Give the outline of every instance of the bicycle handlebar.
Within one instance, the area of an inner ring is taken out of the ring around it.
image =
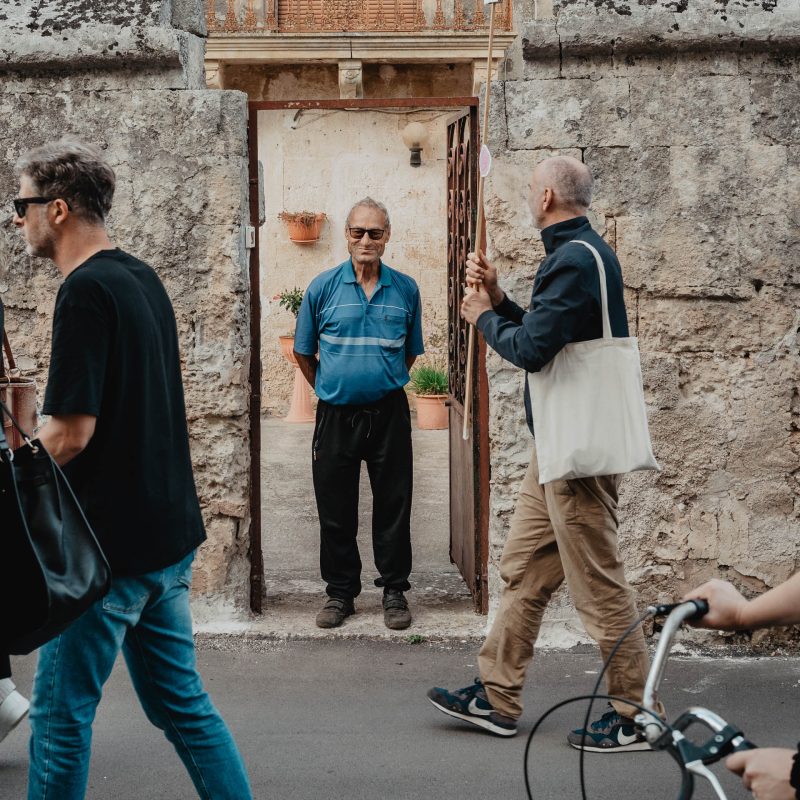
[[[691,600],[684,603],[676,604],[667,604],[649,607],[653,616],[668,614],[666,621],[662,630],[657,649],[647,680],[643,695],[643,706],[658,716],[657,699],[658,691],[662,680],[668,658],[676,633],[684,621],[702,617],[708,612],[709,606],[706,600]],[[649,721],[645,723],[645,735],[650,724],[656,727],[659,735],[663,728],[651,717]]]

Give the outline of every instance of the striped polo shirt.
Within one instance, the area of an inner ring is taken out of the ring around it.
[[[419,290],[414,280],[381,262],[378,284],[370,300],[357,282],[352,262],[350,258],[340,265],[317,276],[306,290],[297,320],[294,348],[297,352],[309,356],[319,353],[319,363],[314,390],[320,399],[333,404],[369,404],[404,386],[410,380],[405,361],[407,356],[418,356],[424,352],[421,325],[421,302]]]

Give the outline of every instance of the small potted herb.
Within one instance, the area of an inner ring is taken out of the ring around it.
[[[444,429],[448,427],[448,410],[445,404],[449,389],[447,372],[432,365],[421,365],[411,370],[409,387],[416,400],[417,426],[423,430]]]

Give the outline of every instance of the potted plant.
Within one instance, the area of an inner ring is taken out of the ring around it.
[[[425,430],[444,429],[448,428],[448,410],[445,404],[448,394],[448,377],[446,371],[431,365],[422,365],[413,369],[410,374],[410,388],[416,399],[417,427]]]
[[[289,410],[284,420],[288,422],[313,422],[315,417],[311,403],[310,390],[307,382],[301,373],[293,352],[294,348],[294,332],[279,336],[280,347],[283,355],[295,368],[293,392]],[[279,301],[279,305],[289,311],[296,321],[302,303],[304,292],[298,286],[277,294],[272,298]]]
[[[320,232],[322,224],[326,217],[324,213],[319,213],[306,211],[296,212],[291,212],[283,211],[277,217],[286,223],[290,240],[297,243],[310,243],[318,241],[320,237]]]
[[[296,321],[303,299],[304,291],[298,287],[281,291],[272,298],[279,301],[279,306],[284,308],[290,312]],[[294,330],[292,333],[279,336],[281,350],[285,358],[291,363],[296,365],[296,361],[293,354]]]

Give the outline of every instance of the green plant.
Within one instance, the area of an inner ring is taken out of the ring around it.
[[[418,395],[440,395],[448,393],[448,377],[446,371],[430,365],[422,365],[413,369],[410,374],[410,387],[413,392]]]
[[[407,642],[411,644],[420,644],[425,642],[427,638],[423,635],[417,634],[411,634],[406,637]]]
[[[285,290],[277,294],[273,299],[279,300],[279,305],[285,308],[292,313],[296,320],[303,300],[304,291],[297,286],[290,290]]]
[[[326,215],[323,213],[311,212],[307,211],[293,212],[283,211],[279,213],[278,218],[285,222],[297,222],[306,226],[310,226],[314,223],[326,219]]]

